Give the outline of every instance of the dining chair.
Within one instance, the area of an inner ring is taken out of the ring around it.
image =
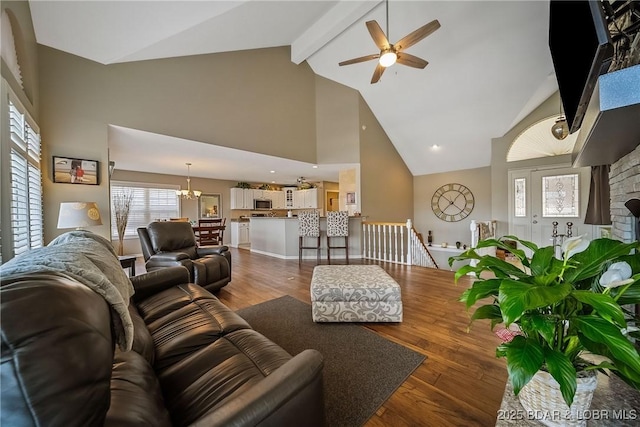
[[[214,245],[222,244],[225,228],[226,218],[203,218],[198,221],[198,225],[194,230],[199,246]]]

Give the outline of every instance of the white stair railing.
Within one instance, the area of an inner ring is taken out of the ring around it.
[[[376,222],[365,221],[362,223],[363,229],[363,258],[409,265],[415,265],[434,268],[438,268],[433,258],[413,227],[412,222],[409,218],[406,223]]]

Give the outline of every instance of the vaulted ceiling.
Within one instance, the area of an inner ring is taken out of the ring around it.
[[[105,64],[189,55],[291,45],[291,60],[295,63],[307,62],[316,74],[358,90],[373,112],[412,173],[418,175],[487,166],[490,162],[491,138],[499,138],[558,89],[548,48],[548,1],[390,1],[388,5],[388,34],[391,44],[435,18],[442,27],[406,51],[428,61],[429,65],[422,70],[396,64],[386,71],[378,84],[369,84],[377,61],[339,67],[339,61],[379,52],[364,23],[374,19],[387,32],[386,4],[378,0],[306,1],[155,1],[144,1],[30,1],[37,41],[42,44]],[[136,133],[123,131],[127,146],[144,143],[144,138],[136,139]],[[303,175],[309,166],[291,163],[292,173]],[[269,162],[269,156],[255,155],[255,162]],[[183,174],[184,165],[176,165],[176,174]],[[239,177],[209,176],[224,179],[248,179]]]

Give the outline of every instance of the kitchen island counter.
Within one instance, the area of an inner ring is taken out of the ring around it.
[[[294,217],[252,217],[250,228],[251,251],[265,255],[285,259],[297,259],[299,251],[298,218]],[[361,242],[363,217],[349,217],[349,237],[348,241],[349,251],[349,258],[362,258],[362,247]],[[321,256],[324,260],[327,256],[326,243],[326,217],[320,217]],[[331,255],[332,259],[345,259],[345,254],[343,249],[333,249]],[[303,259],[315,259],[317,253],[313,250],[303,250]],[[334,245],[341,245],[343,241],[339,238],[335,238]],[[312,244],[313,238],[305,238],[305,245]]]

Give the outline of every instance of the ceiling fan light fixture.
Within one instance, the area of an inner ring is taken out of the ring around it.
[[[558,140],[564,140],[569,134],[569,130],[567,122],[564,117],[559,117],[556,121],[554,125],[552,126],[551,131],[552,135]]]
[[[397,58],[397,54],[392,50],[387,50],[380,55],[379,62],[380,65],[386,68],[396,63]]]

